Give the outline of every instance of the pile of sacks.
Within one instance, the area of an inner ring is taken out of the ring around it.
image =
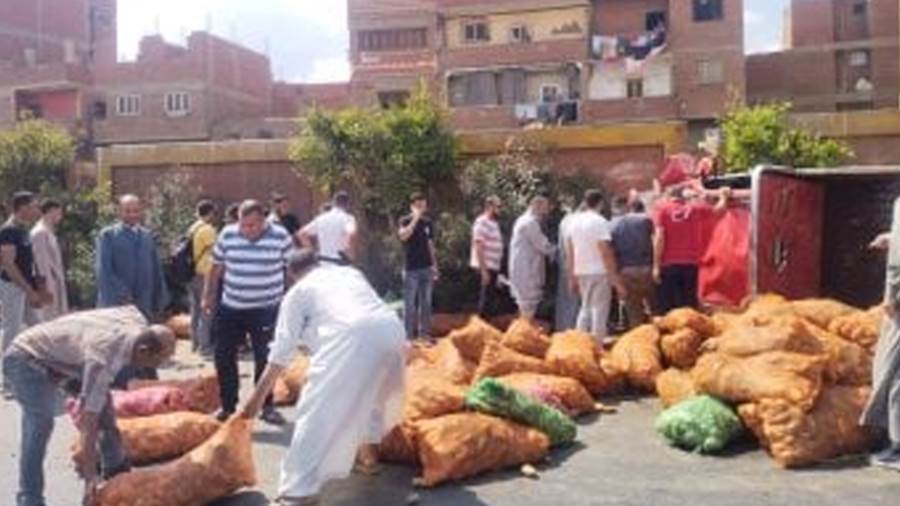
[[[381,446],[381,458],[386,461],[421,466],[422,474],[418,484],[432,486],[506,468],[541,462],[559,440],[533,426],[517,423],[508,418],[475,412],[467,408],[467,393],[470,407],[479,407],[472,401],[476,390],[500,392],[508,387],[538,404],[555,408],[550,418],[554,423],[566,425],[561,419],[595,412],[594,396],[607,392],[613,385],[611,377],[604,369],[601,353],[591,336],[576,331],[550,336],[539,326],[524,320],[516,320],[505,333],[477,317],[471,317],[463,327],[452,331],[432,347],[415,345],[411,351],[407,367],[407,392],[404,421],[386,437]]]
[[[842,455],[867,451],[872,437],[858,422],[871,391],[872,360],[882,317],[881,307],[863,311],[832,300],[789,301],[781,297],[769,295],[758,298],[741,314],[720,313],[709,317],[689,309],[678,309],[649,325],[642,326],[623,336],[611,350],[611,366],[621,374],[632,389],[658,394],[664,406],[670,407],[697,395],[708,395],[735,407],[740,418],[779,465],[789,468],[807,466]]]
[[[209,415],[220,407],[218,381],[215,372],[210,371],[186,380],[132,381],[127,391],[113,391],[112,399],[125,452],[133,465],[141,468],[118,476],[104,484],[96,500],[96,506],[120,506],[140,504],[146,506],[195,506],[225,497],[244,487],[254,485],[255,477],[251,449],[252,421],[236,419],[222,424]],[[71,447],[73,463],[80,464],[83,454],[79,439]],[[72,417],[78,419],[77,406],[73,405]]]

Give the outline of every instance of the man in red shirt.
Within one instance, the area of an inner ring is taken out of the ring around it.
[[[669,199],[659,206],[656,213],[656,230],[654,240],[654,264],[653,273],[655,281],[660,285],[658,301],[660,311],[664,313],[680,307],[699,307],[698,290],[698,281],[700,260],[705,248],[704,227],[706,221],[714,214],[722,213],[726,207],[732,191],[728,188],[721,188],[717,204],[713,207],[699,199],[695,200],[692,190],[681,187],[673,189]]]

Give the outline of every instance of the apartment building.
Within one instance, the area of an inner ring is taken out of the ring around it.
[[[93,65],[114,63],[117,57],[116,0],[3,0],[0,4],[0,128],[10,125],[23,115],[46,118],[63,124],[85,137],[86,120],[89,116],[90,106],[87,96],[93,81],[91,70]]]
[[[168,43],[159,36],[148,36],[141,41],[139,54],[135,61],[96,66],[93,70],[95,82],[90,94],[94,139],[97,144],[197,140],[232,137],[240,135],[233,127],[237,122],[266,118],[271,112],[273,83],[269,59],[264,55],[206,32],[193,32],[188,38],[185,46]]]
[[[351,85],[359,100],[366,102],[407,94],[410,86],[423,77],[434,83],[450,108],[453,123],[460,129],[510,128],[536,121],[563,123],[591,123],[628,120],[686,120],[700,129],[723,110],[729,99],[744,97],[743,4],[741,0],[440,0],[429,1],[391,0],[350,0],[351,56],[354,71]],[[367,50],[373,29],[384,37],[394,37],[398,42],[381,44],[378,51]],[[376,86],[374,92],[356,84],[361,81],[372,82],[371,75],[389,73],[393,78]],[[419,30],[414,49],[400,43],[401,34]],[[415,12],[410,17],[398,16],[397,12]]]
[[[748,99],[752,102],[791,101],[797,111],[808,112],[847,111],[897,107],[900,84],[900,53],[897,0],[792,0],[785,16],[785,51],[751,56],[747,58]]]

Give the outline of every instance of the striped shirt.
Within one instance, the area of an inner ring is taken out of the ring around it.
[[[483,246],[483,257],[486,269],[499,272],[504,250],[502,233],[497,221],[485,215],[482,215],[478,217],[473,225],[472,233],[471,268],[480,269],[480,265],[478,260],[476,244],[481,243]]]
[[[285,272],[287,255],[293,245],[291,238],[283,227],[267,224],[262,236],[255,241],[250,241],[241,234],[237,223],[224,227],[213,250],[213,260],[216,265],[224,266],[224,274],[222,304],[233,309],[250,309],[275,306],[279,304],[285,290]]]

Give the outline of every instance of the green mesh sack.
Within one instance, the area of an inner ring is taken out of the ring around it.
[[[532,427],[547,435],[553,446],[568,444],[574,441],[577,431],[575,423],[571,418],[553,407],[540,403],[492,378],[487,378],[480,381],[466,393],[466,405],[471,409],[487,414],[507,418],[518,423]]]
[[[672,445],[688,450],[704,453],[718,453],[732,440],[742,434],[744,428],[740,419],[731,407],[713,397],[702,395],[686,400],[664,411],[657,419],[655,425],[657,432]]]

